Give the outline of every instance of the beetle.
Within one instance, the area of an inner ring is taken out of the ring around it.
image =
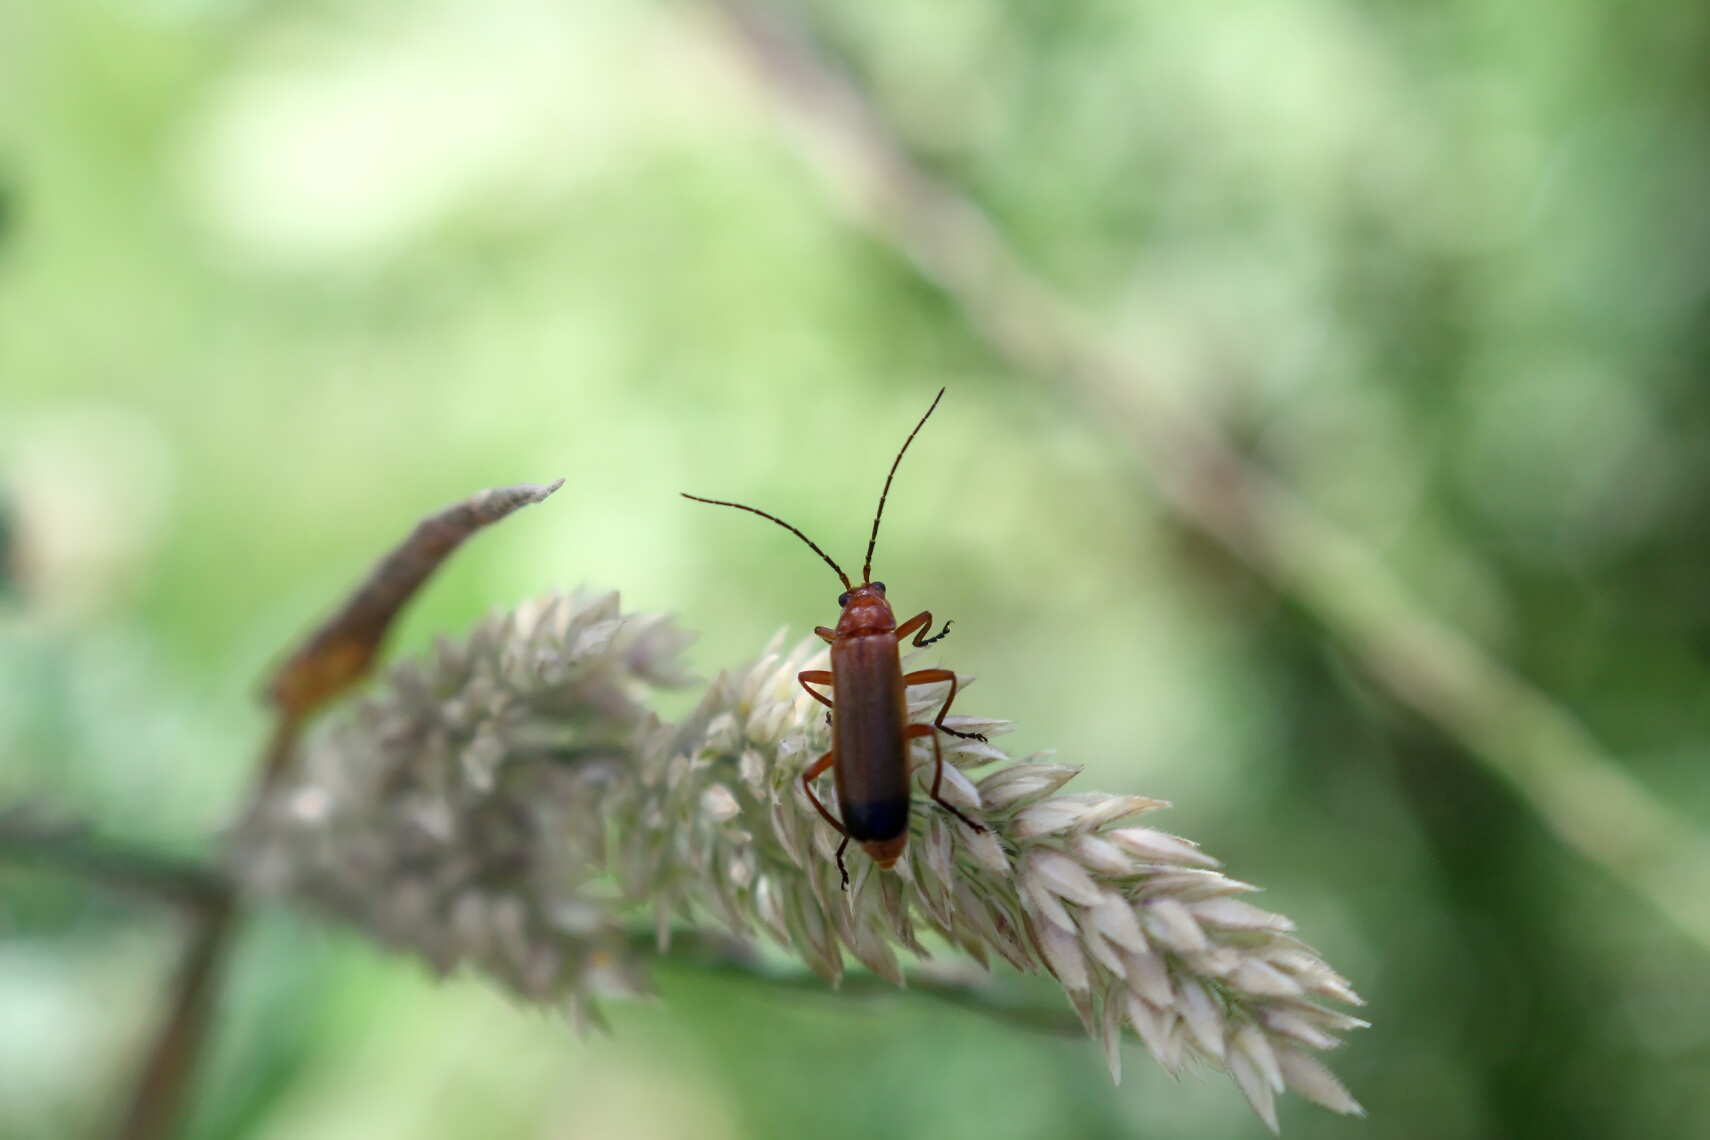
[[[801,539],[835,571],[845,588],[837,602],[842,612],[835,628],[816,627],[815,633],[830,644],[830,670],[804,670],[796,676],[803,689],[829,709],[833,746],[800,775],[802,787],[821,816],[844,837],[835,854],[845,891],[850,881],[843,854],[853,840],[883,869],[892,869],[906,849],[910,808],[910,741],[924,736],[932,739],[935,769],[929,797],[977,833],[987,830],[940,796],[944,764],[938,732],[984,742],[985,736],[953,729],[944,724],[956,695],[958,682],[952,669],[932,668],[902,673],[900,643],[913,634],[912,647],[926,647],[948,636],[950,620],[936,636],[927,636],[934,619],[927,610],[898,625],[883,582],[871,580],[872,559],[887,494],[905,452],[945,394],[943,388],[905,441],[887,475],[873,524],[859,586],[855,585],[837,563],[800,530],[776,516],[748,505],[682,494],[693,501],[745,510],[777,523]],[[931,723],[909,723],[906,688],[948,682],[949,693]],[[832,772],[843,819],[835,818],[815,793],[811,784],[829,768]],[[814,688],[829,685],[837,701]]]

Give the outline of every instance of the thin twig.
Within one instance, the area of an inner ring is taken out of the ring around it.
[[[174,989],[175,999],[135,1082],[136,1090],[111,1131],[116,1140],[139,1140],[167,1136],[180,1116],[193,1069],[205,1035],[235,913],[235,893],[230,882],[211,867],[127,848],[93,838],[90,827],[45,820],[24,808],[0,813],[0,857],[77,875],[107,887],[170,902],[188,911],[193,925]]]
[[[1026,999],[1005,994],[987,975],[956,977],[922,969],[908,973],[903,988],[877,975],[862,973],[845,974],[834,989],[823,978],[797,965],[768,962],[749,943],[707,932],[674,933],[668,951],[659,952],[654,931],[636,931],[629,939],[629,952],[638,959],[652,961],[659,966],[737,981],[788,994],[837,1000],[898,1001],[914,996],[972,1013],[1007,1025],[1085,1041],[1086,1029],[1071,1009],[1041,1007]]]
[[[173,999],[133,1085],[133,1091],[111,1133],[115,1140],[161,1140],[172,1135],[183,1115],[205,1043],[238,916],[236,898],[229,894],[197,917],[173,987]]]
[[[192,1048],[205,1028],[215,981],[236,906],[230,882],[214,867],[94,840],[87,826],[44,823],[19,812],[0,813],[0,857],[84,877],[100,885],[144,894],[191,908],[197,919],[178,983],[191,997],[175,1005],[161,1045],[150,1056],[145,1077],[153,1095],[133,1100],[116,1136],[135,1137],[162,1135],[165,1123],[178,1117],[181,1106],[173,1098],[185,1092]],[[872,974],[847,974],[835,989],[810,971],[793,964],[769,961],[750,943],[709,931],[675,932],[668,950],[659,952],[655,930],[632,931],[625,956],[675,970],[736,981],[798,996],[861,1001],[897,1001],[913,996],[966,1011],[1009,1025],[1079,1040],[1086,1038],[1083,1025],[1070,1009],[1041,1007],[1023,996],[1008,994],[984,973],[951,974],[926,969],[910,972],[903,988]]]
[[[197,863],[127,850],[93,838],[88,827],[43,821],[17,809],[0,814],[0,858],[73,874],[123,893],[164,901],[197,913],[211,909],[230,892],[226,878]]]
[[[1318,511],[1286,482],[1251,463],[1200,410],[1165,392],[1127,352],[1026,265],[1003,234],[973,201],[916,164],[869,99],[813,49],[804,30],[774,10],[742,0],[709,0],[728,16],[738,46],[802,148],[820,167],[835,198],[855,222],[889,244],[943,291],[986,346],[1021,374],[1055,390],[1127,440],[1155,492],[1183,522],[1227,547],[1279,590],[1307,608],[1396,699],[1421,714],[1506,781],[1562,843],[1634,891],[1702,947],[1710,950],[1710,838],[1695,824],[1654,796],[1611,758],[1574,716],[1425,609],[1376,553]]]

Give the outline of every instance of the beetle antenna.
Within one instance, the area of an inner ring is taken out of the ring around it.
[[[730,507],[753,513],[774,522],[793,533],[818,554],[837,574],[847,590],[854,590],[853,586],[845,572],[816,544],[797,528],[777,517],[759,509],[739,503],[703,498],[685,493],[680,493],[683,497],[697,502]]]
[[[904,454],[943,396],[945,390],[942,386],[932,404],[905,441],[895,460],[887,476],[876,513],[862,574],[864,583],[871,581],[871,563],[884,507],[893,478]]]

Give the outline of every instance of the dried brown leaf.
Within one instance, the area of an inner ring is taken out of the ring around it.
[[[473,533],[504,518],[523,506],[540,502],[563,485],[562,479],[548,485],[523,484],[486,490],[420,521],[405,541],[383,558],[347,601],[284,662],[267,687],[267,697],[287,720],[300,720],[365,677],[371,669],[380,645],[397,614],[448,556]]]

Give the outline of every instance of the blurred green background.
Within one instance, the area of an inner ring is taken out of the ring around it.
[[[1161,825],[1202,842],[1356,982],[1374,1024],[1331,1060],[1372,1117],[1347,1121],[1287,1097],[1282,1127],[1292,1137],[1702,1136],[1710,1116],[1710,954],[1558,842],[1479,761],[1373,684],[1301,606],[1183,527],[1145,491],[1123,438],[999,361],[898,254],[848,225],[705,10],[629,0],[0,0],[0,481],[7,585],[0,618],[0,804],[29,800],[156,851],[207,854],[244,793],[263,728],[255,679],[419,515],[485,486],[566,477],[564,490],[469,545],[409,612],[399,651],[547,588],[590,582],[703,632],[692,658],[705,676],[835,615],[836,582],[795,540],[760,521],[683,502],[680,489],[759,504],[794,521],[847,565],[858,558],[885,464],[940,385],[950,390],[900,472],[875,563],[899,608],[957,620],[942,659],[982,678],[965,710],[1019,721],[1013,751],[1056,748],[1091,787],[1174,800]],[[1710,9],[1700,0],[1460,3],[819,1],[807,15],[928,167],[984,205],[1035,266],[1148,368],[1374,549],[1435,613],[1551,695],[1657,796],[1710,827]],[[189,1134],[199,1138],[1260,1136],[1231,1082],[1171,1082],[1135,1046],[1116,1090],[1091,1043],[1035,1037],[909,999],[860,1008],[668,973],[662,1004],[614,1009],[615,1039],[579,1043],[563,1023],[466,980],[443,985],[341,933],[272,912],[244,938]],[[41,871],[0,866],[0,1138],[85,1136],[106,1114],[156,1016],[180,932],[169,913]]]

